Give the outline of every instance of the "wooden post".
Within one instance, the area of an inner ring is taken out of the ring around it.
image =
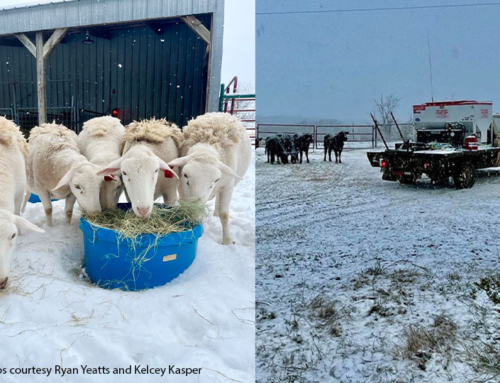
[[[46,82],[45,59],[43,53],[44,47],[43,36],[43,32],[36,32],[36,50],[37,72],[37,80],[38,118],[38,124],[40,125],[46,123],[47,116],[46,103]]]
[[[209,112],[210,99],[211,81],[211,71],[213,63],[213,52],[212,54],[213,48],[212,39],[213,35],[211,32],[209,36],[210,38],[210,42],[207,46],[208,61],[207,82],[206,93],[205,112]],[[213,13],[211,16],[211,24],[209,25],[213,25],[214,20]]]
[[[36,50],[37,78],[38,120],[39,125],[43,124],[47,122],[46,95],[46,72],[45,61],[56,46],[64,37],[68,28],[57,28],[52,34],[48,41],[44,44],[42,32],[36,32]],[[31,51],[32,51],[30,44],[33,45],[29,39],[26,36],[21,34],[22,35],[16,35],[21,42]]]

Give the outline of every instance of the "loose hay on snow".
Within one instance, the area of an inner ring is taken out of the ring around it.
[[[178,205],[170,207],[154,204],[151,215],[145,219],[136,216],[132,209],[125,211],[117,209],[100,213],[85,213],[83,216],[91,225],[110,229],[116,231],[121,237],[128,238],[133,238],[140,235],[149,234],[160,236],[190,230],[201,223],[208,215],[208,210],[206,205],[198,202],[188,202],[180,201]]]

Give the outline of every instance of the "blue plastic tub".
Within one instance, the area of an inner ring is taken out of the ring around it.
[[[28,202],[33,203],[40,203],[41,201],[38,195],[31,193],[30,198],[29,196]],[[51,199],[51,201],[57,201],[57,199]]]
[[[124,238],[120,238],[114,230],[92,225],[82,217],[80,221],[80,228],[83,233],[86,271],[92,282],[103,288],[129,290],[142,290],[164,285],[178,276],[190,266],[195,258],[198,238],[203,234],[202,224],[184,232],[174,233],[159,237],[151,234],[140,235],[135,241],[134,246],[131,246],[131,240]],[[131,209],[130,203],[119,203],[118,207],[124,210]]]

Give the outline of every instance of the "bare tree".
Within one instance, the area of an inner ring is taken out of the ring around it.
[[[387,134],[389,138],[391,137],[392,125],[393,121],[391,115],[397,107],[401,99],[391,94],[388,96],[384,96],[382,93],[379,100],[375,99],[374,101],[376,109],[376,114],[379,119],[379,123],[385,126]]]

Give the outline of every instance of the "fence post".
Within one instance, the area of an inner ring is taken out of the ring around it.
[[[317,136],[318,134],[317,129],[317,125],[314,125],[313,128],[314,139],[314,143],[313,148],[316,149],[317,149]]]
[[[220,98],[219,103],[219,112],[223,112],[223,104],[225,89],[225,85],[223,84],[221,84]]]

